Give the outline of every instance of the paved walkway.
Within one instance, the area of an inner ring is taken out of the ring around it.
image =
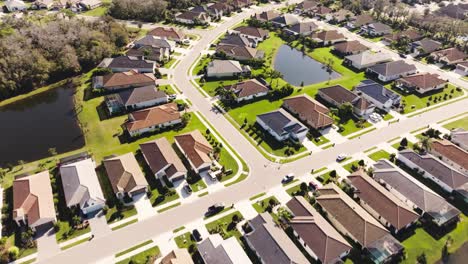
[[[92,218],[88,219],[91,229],[92,233],[95,237],[99,237],[104,236],[110,233],[112,231],[107,223],[107,221],[105,215],[101,212]]]
[[[37,243],[38,253],[37,260],[40,261],[44,260],[59,253],[60,249],[57,243],[55,232],[53,228],[50,228],[50,229],[46,231],[45,230],[43,234],[38,234],[39,236],[36,241]]]
[[[137,211],[139,220],[143,220],[148,218],[156,214],[155,210],[152,206],[150,200],[147,196],[146,194],[143,194],[139,196],[134,198],[135,202],[134,201],[134,205]]]
[[[253,219],[258,213],[257,212],[252,206],[252,202],[248,200],[244,200],[239,202],[235,205],[235,208],[239,210],[240,212],[244,217],[247,220]],[[264,199],[268,196],[263,196],[259,199],[261,200],[262,198]]]
[[[347,141],[348,139],[341,135],[336,129],[332,128],[327,128],[322,131],[322,135],[326,138],[331,142],[335,144],[339,144]]]

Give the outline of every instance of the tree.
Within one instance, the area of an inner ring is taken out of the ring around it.
[[[324,62],[323,67],[329,75],[328,82],[330,82],[332,74],[333,74],[333,68],[335,61],[334,62],[333,58],[326,58],[325,60],[325,64]]]
[[[306,183],[304,182],[303,181],[300,185],[300,188],[303,192],[307,191],[308,188]]]
[[[354,107],[353,106],[350,102],[345,102],[347,103],[342,104],[338,109],[339,116],[342,118],[346,118],[351,116],[353,112]]]
[[[329,175],[330,177],[335,178],[337,175],[336,171],[334,170],[330,172]]]
[[[239,216],[236,214],[235,213],[232,217],[232,222],[234,223],[238,223],[239,219]]]
[[[408,145],[408,141],[406,137],[402,138],[402,139],[400,143],[400,146],[404,148],[406,148]]]
[[[48,151],[49,155],[54,156],[58,155],[57,154],[56,148],[49,148]]]
[[[432,141],[430,137],[424,136],[426,137],[424,137],[420,140],[419,144],[421,148],[424,152],[429,152],[427,151],[431,150]]]
[[[77,225],[81,224],[81,217],[80,217],[76,215],[74,217],[73,215],[72,222],[73,226],[77,226]]]
[[[270,86],[272,83],[272,81],[276,79],[276,83],[275,87],[279,86],[278,85],[279,80],[277,79],[282,78],[283,78],[283,77],[282,73],[273,69],[270,69],[266,71],[268,77],[269,75],[270,81]]]
[[[427,264],[427,259],[425,254],[423,251],[423,253],[417,256],[417,263],[420,264]]]

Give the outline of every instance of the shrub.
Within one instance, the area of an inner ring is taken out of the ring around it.
[[[16,260],[19,254],[19,248],[15,246],[13,246],[8,249],[8,253],[10,257],[11,258],[9,259]]]

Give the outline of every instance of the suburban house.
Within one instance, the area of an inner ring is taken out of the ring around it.
[[[80,6],[87,10],[91,10],[101,6],[102,5],[102,1],[100,0],[80,0],[79,3]]]
[[[166,255],[162,258],[160,264],[194,264],[194,263],[190,254],[187,249],[183,248],[178,248],[173,250]]]
[[[409,45],[409,49],[410,53],[414,56],[423,56],[431,53],[438,50],[442,47],[442,43],[439,42],[428,38],[424,38],[424,39],[410,43]]]
[[[296,9],[295,7],[296,12],[304,14],[311,14],[311,11],[316,8],[319,4],[317,1],[313,0],[305,0],[298,4],[297,3]]]
[[[381,224],[361,207],[350,197],[333,183],[326,185],[318,190],[318,195],[316,201],[320,207],[326,214],[328,219],[336,229],[359,245],[368,252],[371,259],[376,263],[383,263],[388,261],[394,256],[403,252],[403,246],[394,238],[390,234]]]
[[[27,10],[27,7],[23,0],[8,0],[4,2],[4,4],[5,8],[10,12],[23,11]]]
[[[394,106],[399,106],[401,102],[401,96],[386,88],[382,85],[375,82],[371,80],[364,80],[355,88],[355,92],[362,97],[370,102],[378,108],[383,110],[388,111]]]
[[[187,174],[187,170],[173,148],[168,140],[164,137],[158,139],[147,142],[140,144],[140,148],[143,156],[146,162],[157,179],[161,179],[165,176],[169,181],[174,182],[179,181],[185,179]]]
[[[178,148],[187,160],[191,166],[193,170],[197,173],[208,170],[212,163],[212,159],[210,156],[214,148],[211,145],[201,133],[199,130],[194,130],[192,132],[180,135],[174,136],[175,143]]]
[[[130,49],[127,50],[125,54],[128,56],[136,57],[141,58],[148,61],[161,62],[168,60],[170,56],[170,52],[169,49],[162,48],[158,47],[146,46],[142,46],[140,47],[134,47]]]
[[[290,221],[289,224],[293,230],[294,235],[302,246],[308,253],[310,256],[324,264],[330,264],[339,263],[341,259],[348,255],[352,247],[333,227],[333,226],[324,219],[302,196],[295,196],[286,204],[294,216]]]
[[[233,6],[235,10],[241,10],[241,9],[249,6],[253,4],[253,1],[251,0],[221,0],[221,2],[227,3],[232,6]]]
[[[335,44],[332,49],[337,53],[342,56],[345,56],[357,54],[368,50],[369,48],[358,41],[356,40],[352,40],[354,41],[347,41]]]
[[[261,42],[265,40],[269,37],[269,33],[267,30],[260,28],[249,26],[240,26],[230,31],[231,34],[237,34],[243,37],[254,40],[257,43]]]
[[[447,87],[448,81],[441,79],[439,75],[435,74],[427,73],[423,73],[421,74],[417,74],[404,77],[395,81],[395,87],[407,92],[415,92],[420,95],[430,92],[441,90]]]
[[[335,24],[340,24],[349,21],[353,19],[354,15],[353,13],[345,9],[341,9],[331,14],[327,15],[327,19],[330,23]]]
[[[160,38],[161,39],[165,39],[173,41],[179,43],[186,39],[186,36],[183,31],[177,28],[171,27],[156,27],[147,33],[147,35],[149,35]]]
[[[309,10],[309,14],[315,17],[317,17],[321,19],[327,19],[328,15],[330,15],[331,14],[333,10],[323,5],[318,5],[318,6],[314,8],[310,11]]]
[[[134,70],[131,70],[126,72],[110,73],[103,76],[97,76],[93,77],[93,88],[97,89],[101,88],[109,91],[140,87],[155,85],[156,80],[155,76],[151,73],[140,73]]]
[[[125,129],[127,130],[130,136],[135,136],[139,135],[159,129],[175,125],[181,123],[182,121],[180,112],[178,111],[178,107],[176,103],[170,103],[162,105],[133,112],[128,115],[128,120],[124,124]]]
[[[56,213],[53,200],[53,194],[50,179],[49,171],[45,170],[36,174],[30,175],[16,176],[13,182],[13,220],[20,226],[26,225],[34,231],[42,227],[51,227],[56,221]]]
[[[229,34],[224,37],[224,38],[220,40],[218,46],[225,45],[235,46],[239,46],[256,47],[258,43],[257,43],[256,39],[244,37],[244,36],[237,34]]]
[[[294,36],[300,35],[304,36],[309,35],[313,32],[317,30],[318,30],[319,27],[314,22],[310,21],[308,22],[301,22],[299,23],[283,29],[285,33],[289,34],[290,35],[296,35]]]
[[[330,111],[329,109],[317,101],[313,99],[307,95],[302,95],[298,96],[292,97],[284,99],[282,107],[284,108],[294,115],[300,120],[310,127],[317,130],[325,128],[331,126],[334,122],[333,118],[329,116]]]
[[[287,13],[280,16],[273,18],[271,21],[274,26],[280,28],[289,27],[299,23],[300,21],[298,17],[298,16],[291,14]]]
[[[107,173],[107,175],[110,181],[112,188],[118,199],[122,199],[127,195],[132,198],[138,195],[146,193],[148,184],[142,171],[133,153],[128,153],[118,156],[114,156],[107,158],[103,160],[103,164]]]
[[[371,103],[365,99],[359,96],[353,92],[345,88],[340,85],[334,85],[336,86],[326,87],[318,90],[318,96],[328,103],[338,108],[345,103],[350,103],[353,107],[353,113],[358,116],[367,116],[374,112],[375,106]]]
[[[259,21],[264,22],[269,22],[273,20],[273,19],[278,17],[282,14],[275,10],[270,10],[268,11],[263,11],[265,12],[255,14],[253,17],[254,18]]]
[[[430,54],[430,57],[436,62],[441,63],[445,65],[455,65],[459,63],[464,61],[468,56],[465,52],[461,51],[457,48],[450,48],[442,50],[436,51],[435,51]]]
[[[226,56],[235,60],[241,61],[245,61],[253,59],[262,59],[264,56],[264,51],[262,50],[257,50],[257,49],[246,46],[232,45],[218,45],[216,49],[216,53],[218,54],[222,54]]]
[[[382,36],[386,34],[390,34],[392,32],[392,28],[389,26],[385,24],[378,22],[373,22],[375,23],[370,23],[361,27],[361,30],[367,34],[367,35],[375,37],[380,36]]]
[[[398,60],[382,64],[378,64],[367,68],[367,72],[373,74],[377,75],[377,78],[383,82],[387,82],[395,80],[399,78],[407,76],[412,74],[417,73],[417,69],[415,65],[406,63],[404,60]]]
[[[232,12],[234,11],[234,7],[226,3],[222,2],[216,2],[207,5],[207,10],[210,15],[215,18],[220,18],[224,15],[228,15]]]
[[[419,215],[413,211],[413,209],[400,200],[368,175],[361,169],[346,177],[345,181],[353,188],[354,197],[363,208],[383,225],[395,234],[411,226],[419,219]]]
[[[302,124],[296,119],[282,108],[277,110],[259,115],[256,116],[256,123],[259,125],[277,140],[279,141],[283,141],[288,139],[301,140],[306,137],[308,131],[307,127]]]
[[[240,264],[252,264],[249,258],[234,236],[224,240],[223,239],[220,234],[210,234],[209,236],[199,243],[197,245],[198,251],[205,264],[219,264],[223,263]]]
[[[457,129],[452,130],[450,134],[451,136],[451,141],[454,143],[458,146],[466,151],[468,151],[468,131],[465,130],[461,128],[457,128]]]
[[[463,76],[467,76],[468,74],[468,61],[463,61],[465,62],[461,62],[456,65],[456,67],[455,72]]]
[[[55,2],[52,0],[37,0],[32,2],[31,7],[33,9],[52,9],[54,5]]]
[[[108,110],[111,115],[127,111],[131,111],[145,108],[154,106],[168,102],[168,97],[166,93],[162,91],[155,89],[155,85],[147,86],[125,90],[118,93],[112,94],[105,96],[105,103]]]
[[[392,61],[392,56],[389,54],[385,52],[375,52],[368,50],[354,55],[346,56],[344,62],[344,63],[353,67],[359,70],[361,70],[375,65],[381,63],[389,62]]]
[[[440,7],[440,9],[436,11],[442,15],[447,16],[448,16],[452,18],[463,20],[468,17],[468,4],[465,2],[461,2],[457,4],[450,4]]]
[[[260,260],[261,263],[275,263],[282,264],[293,263],[304,264],[309,262],[293,242],[279,226],[274,222],[272,217],[267,213],[261,213],[246,223],[252,228],[252,231],[244,235],[247,244]]]
[[[241,65],[238,61],[230,60],[213,60],[207,65],[206,70],[206,77],[211,78],[224,78],[237,76],[244,75],[249,75],[251,71],[250,67]]]
[[[408,29],[397,33],[389,34],[383,36],[382,40],[390,44],[390,43],[404,39],[405,39],[411,42],[417,41],[422,39],[423,35],[416,30],[414,29]]]
[[[188,10],[184,12],[176,15],[175,17],[175,21],[184,24],[192,25],[203,24],[208,24],[211,20],[211,18],[208,13],[204,12],[200,12],[189,10]]]
[[[411,150],[403,150],[398,153],[397,158],[409,167],[413,169],[418,169],[421,173],[423,177],[429,179],[438,185],[446,191],[450,193],[454,192],[459,194],[464,200],[468,202],[468,175],[465,174],[451,167],[447,164],[439,159],[429,154],[421,155]],[[462,156],[461,159],[465,158],[467,157],[466,152],[461,152]]]
[[[350,19],[351,20],[347,22],[346,27],[350,29],[352,29],[361,28],[361,27],[370,23],[374,22],[374,21],[373,17],[367,14],[362,14]]]
[[[270,90],[266,85],[255,79],[252,79],[244,81],[238,83],[226,86],[223,88],[233,92],[235,96],[235,100],[238,102],[254,99],[260,97],[266,96]]]
[[[144,60],[137,57],[129,56],[121,56],[113,58],[104,58],[102,62],[98,66],[98,68],[107,68],[115,72],[126,72],[134,70],[140,73],[154,73],[155,66],[156,66],[155,62],[151,61]]]
[[[451,166],[457,170],[465,174],[468,174],[468,152],[459,147],[448,140],[443,139],[441,140],[436,140],[432,142],[430,152],[435,156],[436,156],[444,162]]]
[[[329,30],[327,31],[323,31],[312,33],[310,36],[311,39],[315,41],[321,45],[326,46],[341,42],[346,41],[346,37],[342,34],[335,30]]]
[[[164,54],[165,56],[169,56],[174,50],[176,46],[176,42],[167,39],[163,39],[152,35],[147,35],[133,42],[134,48],[148,47],[159,48],[164,50]]]
[[[102,209],[105,205],[106,201],[100,186],[99,180],[95,170],[96,166],[94,161],[89,156],[84,159],[78,160],[74,160],[68,163],[61,164],[60,169],[60,173],[65,199],[67,207],[71,208],[75,206],[79,207],[84,216]]]
[[[432,219],[435,224],[439,226],[449,225],[450,223],[457,222],[460,211],[454,207],[440,196],[408,174],[394,164],[387,160],[379,160],[374,166],[373,178],[402,201],[413,208],[419,210],[421,215],[425,214],[427,216]]]

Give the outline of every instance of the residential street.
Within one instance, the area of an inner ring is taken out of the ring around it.
[[[199,221],[208,207],[217,202],[223,202],[227,205],[234,204],[257,194],[279,186],[281,178],[286,174],[292,172],[298,177],[308,175],[312,169],[318,169],[335,162],[336,157],[342,153],[353,154],[372,147],[414,130],[468,111],[468,102],[467,98],[403,120],[392,124],[385,128],[375,130],[352,140],[348,140],[331,148],[326,149],[296,161],[285,164],[279,164],[270,162],[220,113],[212,106],[208,98],[204,97],[190,82],[189,70],[202,52],[220,35],[233,26],[257,12],[277,6],[267,5],[238,14],[214,29],[196,31],[202,37],[198,42],[182,59],[174,69],[175,76],[174,83],[193,104],[191,110],[200,112],[249,166],[250,173],[247,179],[239,183],[190,201],[165,212],[147,218],[141,219],[136,223],[115,231],[103,233],[90,241],[61,252],[48,259],[39,259],[39,263],[95,263],[144,241],[155,238],[168,231],[183,226],[190,226],[190,222]],[[444,71],[437,70],[421,63],[417,63],[417,67],[424,71],[436,72],[458,86],[468,87],[468,83],[459,79]],[[378,44],[366,41],[366,44],[375,49],[383,48]],[[345,35],[350,38],[357,38],[350,32]],[[292,3],[301,1],[288,1]]]

